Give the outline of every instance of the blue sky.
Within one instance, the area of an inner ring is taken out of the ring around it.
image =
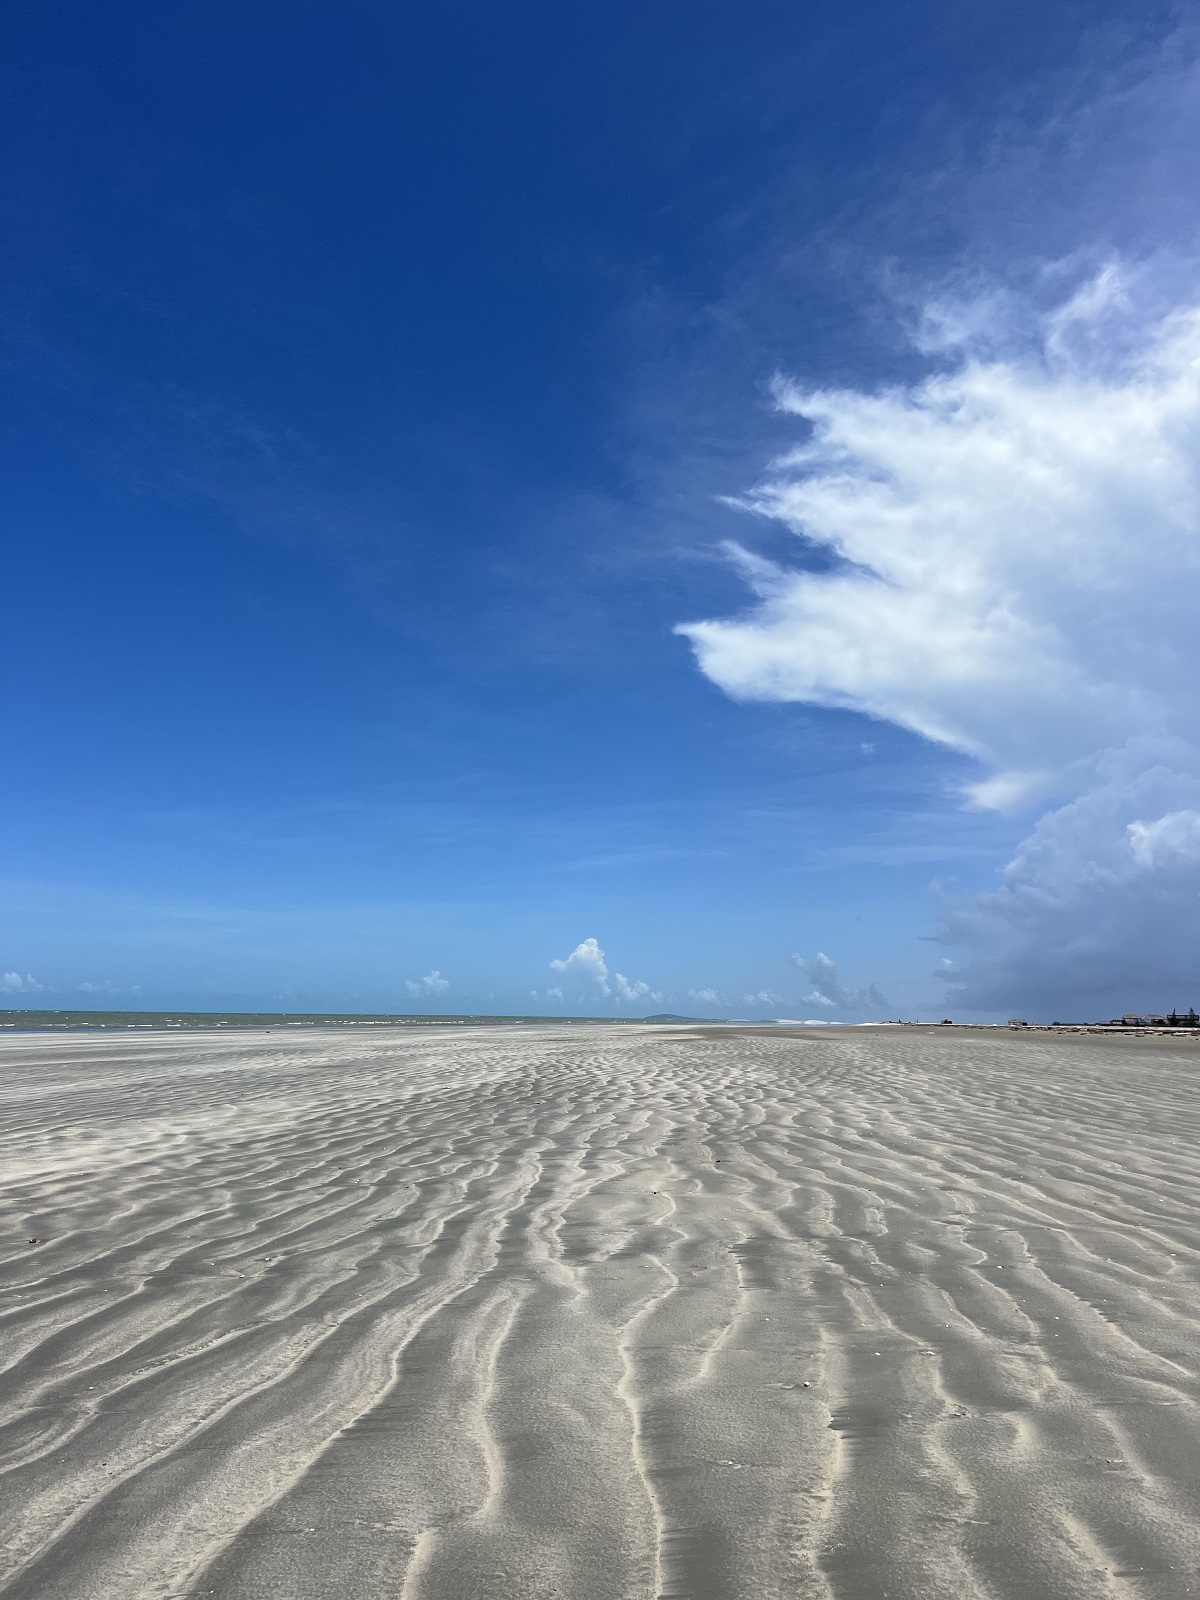
[[[1200,878],[1200,768],[1195,709],[1196,502],[1194,40],[1172,6],[1024,4],[286,7],[11,6],[0,23],[4,173],[0,178],[4,693],[2,1003],[815,1016],[1081,1014],[1200,1001],[1190,959]]]

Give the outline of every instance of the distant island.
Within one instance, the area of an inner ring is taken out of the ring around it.
[[[648,1015],[638,1020],[648,1023],[701,1023],[724,1019],[701,1018],[667,1013]]]

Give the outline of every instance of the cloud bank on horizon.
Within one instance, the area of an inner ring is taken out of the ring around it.
[[[825,568],[771,562],[734,543],[727,550],[757,599],[746,615],[681,624],[702,671],[732,697],[851,709],[974,757],[980,774],[963,795],[967,805],[1009,811],[1054,801],[1004,870],[999,888],[966,905],[944,904],[943,935],[974,952],[950,978],[957,1001],[976,1009],[1004,1006],[1012,995],[1078,1005],[1111,988],[1185,987],[1199,978],[1193,954],[1200,929],[1200,631],[1200,307],[1182,306],[1147,323],[1138,317],[1136,286],[1112,263],[1041,318],[1036,347],[1004,352],[992,307],[931,308],[922,333],[942,365],[922,382],[877,391],[813,389],[777,379],[776,404],[808,431],[740,504],[795,534],[801,562],[818,552]],[[815,1000],[827,994],[811,964]]]

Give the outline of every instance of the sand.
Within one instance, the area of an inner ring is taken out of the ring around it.
[[[835,1597],[839,1600],[1053,1600],[1200,1595],[1200,1047],[1172,1041],[905,1029],[817,1032],[558,1027],[11,1035],[0,1039],[4,1290],[0,1345],[0,1595],[55,1600],[175,1596],[451,1600]]]

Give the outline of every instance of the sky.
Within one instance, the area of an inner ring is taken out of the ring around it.
[[[6,1006],[784,1017],[1064,1020],[1200,1004],[1200,240],[1193,170],[1200,126],[1200,40],[1188,8],[1149,3],[536,4],[23,4],[0,16],[0,640],[4,727],[0,814],[0,1004]]]

